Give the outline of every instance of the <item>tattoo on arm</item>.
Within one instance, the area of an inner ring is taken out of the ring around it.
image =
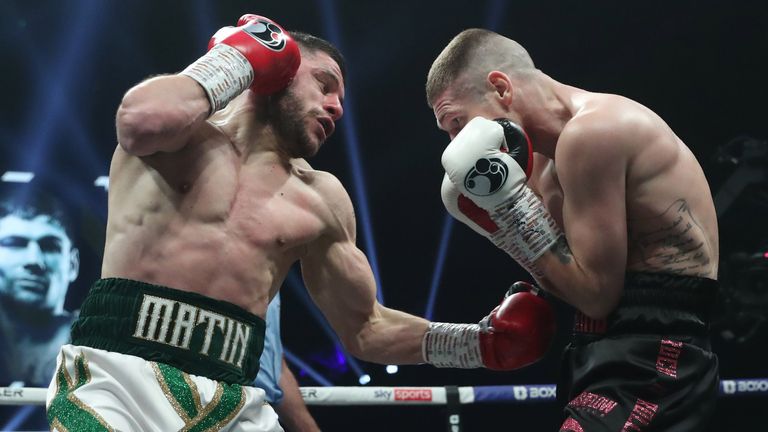
[[[565,235],[561,235],[556,242],[550,249],[551,252],[554,253],[562,264],[568,264],[572,262],[573,256],[569,246],[566,239]]]

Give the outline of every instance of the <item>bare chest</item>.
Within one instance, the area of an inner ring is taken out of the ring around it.
[[[240,184],[232,199],[225,224],[230,235],[237,239],[262,249],[287,251],[309,243],[320,235],[324,226],[322,215],[323,211],[323,203],[315,191],[296,179],[290,179],[278,187],[268,187],[264,184],[257,184],[247,181]]]
[[[238,166],[217,161],[208,165],[206,174],[191,178],[180,176],[174,180],[174,203],[168,227],[170,237],[181,239],[214,254],[224,254],[246,260],[266,256],[273,260],[295,259],[297,255],[291,252],[312,241],[322,233],[325,226],[326,205],[312,184],[296,174],[292,168],[275,163],[258,163],[247,166]]]

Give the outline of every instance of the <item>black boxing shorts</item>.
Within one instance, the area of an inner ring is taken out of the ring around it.
[[[709,314],[717,295],[718,283],[712,279],[656,273],[627,273],[622,298],[616,310],[606,320],[593,320],[577,312],[571,343],[565,349],[561,376],[557,388],[558,401],[564,406],[565,421],[560,428],[561,432],[594,432],[705,431],[711,422],[718,391],[718,358],[711,350],[709,335]]]

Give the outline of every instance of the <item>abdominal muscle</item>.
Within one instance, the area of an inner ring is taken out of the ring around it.
[[[134,170],[133,175],[123,175],[112,185],[102,277],[117,277],[131,279],[196,293],[235,304],[263,318],[270,300],[278,290],[292,263],[299,259],[305,245],[320,234],[322,225],[312,206],[313,191],[289,172],[270,165],[269,180],[265,180],[262,167],[242,167],[238,170],[227,169],[205,173],[213,180],[203,181],[180,194],[164,182],[159,182],[157,173],[141,168],[133,159],[125,168]]]
[[[279,257],[273,259],[266,250],[250,247],[242,239],[230,235],[220,227],[208,226],[198,223],[187,223],[183,226],[169,227],[160,235],[143,227],[129,226],[124,231],[109,238],[105,250],[105,256],[101,277],[118,277],[136,280],[186,291],[190,291],[238,305],[258,316],[264,316],[269,302],[285,276],[287,265],[281,265]]]

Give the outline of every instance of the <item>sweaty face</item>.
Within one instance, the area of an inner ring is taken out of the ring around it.
[[[64,299],[69,285],[77,276],[79,263],[77,250],[73,249],[70,239],[61,227],[47,216],[40,215],[30,220],[13,215],[9,215],[0,220],[0,295],[4,299],[22,305],[58,313],[63,309]]]
[[[469,121],[478,116],[489,119],[504,118],[510,118],[510,113],[504,110],[496,103],[491,100],[493,93],[489,92],[484,95],[473,93],[458,94],[449,89],[435,99],[432,105],[438,128],[447,132],[452,141]]]
[[[283,139],[283,148],[291,157],[298,158],[310,157],[316,154],[326,139],[332,135],[335,129],[335,122],[340,119],[343,113],[344,84],[339,66],[332,58],[323,52],[303,53],[302,61],[293,82],[287,89],[273,97],[273,123]]]

